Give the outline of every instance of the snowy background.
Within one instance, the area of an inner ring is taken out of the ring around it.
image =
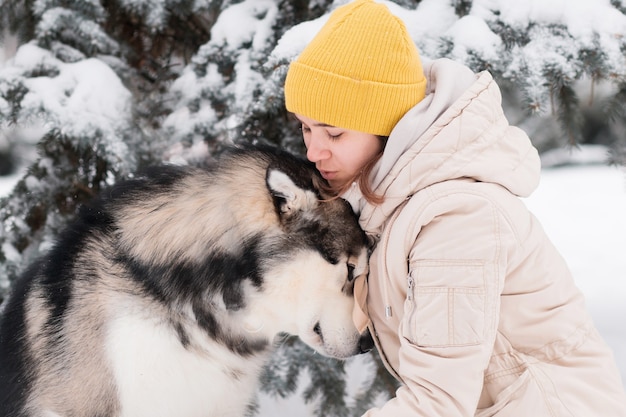
[[[449,1],[422,0],[418,8],[410,11],[388,1],[389,8],[403,19],[425,58],[437,56],[447,39],[454,46],[448,56],[466,63],[477,57],[505,70],[507,77],[524,79],[524,98],[537,104],[539,110],[549,114],[546,79],[523,76],[531,67],[530,74],[542,74],[541,66],[549,63],[573,79],[578,79],[581,71],[566,58],[576,57],[583,48],[604,51],[607,68],[622,75],[626,62],[619,40],[626,36],[626,16],[611,5],[626,7],[626,0],[474,0],[471,13],[459,19]],[[614,351],[623,379],[626,383],[626,187],[626,169],[606,166],[607,149],[595,146],[584,146],[572,152],[560,151],[542,155],[544,166],[540,188],[525,202],[539,219],[569,264],[580,287],[587,296],[589,308],[598,328]],[[192,64],[182,70],[170,89],[177,98],[163,124],[164,136],[176,139],[192,135],[194,145],[203,140],[196,133],[223,126],[227,129],[241,122],[239,115],[248,108],[255,86],[275,87],[271,80],[265,82],[249,63],[261,56],[272,66],[296,55],[326,21],[328,15],[297,25],[286,32],[269,56],[264,54],[265,41],[275,18],[275,2],[268,0],[242,0],[224,11],[211,31],[212,40],[200,49]],[[22,101],[17,126],[0,119],[0,140],[4,129],[19,129],[21,137],[34,143],[49,129],[57,127],[70,136],[89,139],[91,131],[98,133],[98,143],[108,154],[108,160],[119,160],[117,172],[131,171],[136,161],[129,159],[132,142],[130,111],[131,94],[114,70],[115,60],[91,58],[69,63],[60,61],[49,51],[30,44],[18,48],[9,37],[0,48],[0,78],[22,82],[29,92]],[[236,65],[238,76],[232,84],[224,85],[213,64],[206,64],[222,42],[232,48],[249,43],[249,49],[241,48]],[[493,17],[492,9],[500,10],[499,21],[516,31],[531,27],[530,42],[512,52],[506,51],[502,39],[491,31],[485,21]],[[285,400],[262,397],[260,416],[313,415],[312,406],[303,406],[298,395]],[[231,93],[236,102],[230,117],[218,118],[207,99],[199,93],[208,91]],[[357,359],[350,362],[350,390],[359,390],[359,379],[367,375]],[[23,169],[13,175],[0,178],[0,196],[7,195],[23,173]],[[564,25],[571,37],[566,43],[545,28],[552,23]],[[521,125],[535,139],[544,133],[539,125]],[[521,115],[509,108],[510,119],[515,125],[522,121]],[[44,34],[53,14],[50,10],[39,29]],[[0,99],[0,115],[11,107]],[[28,76],[34,69],[52,76]],[[34,155],[24,154],[24,162],[32,162]],[[176,161],[176,147],[168,157]],[[31,177],[29,184],[42,185]],[[199,103],[193,112],[189,103]],[[194,153],[198,149],[191,147],[188,152]],[[23,148],[32,153],[31,145]],[[154,7],[155,17],[160,9]],[[123,142],[120,135],[128,135]]]
[[[600,332],[613,349],[626,387],[626,290],[626,196],[626,169],[593,164],[543,169],[540,186],[527,200],[527,205],[541,221],[545,229],[570,266],[578,285],[587,297],[588,307]],[[582,149],[577,155],[583,159],[592,160],[598,149]]]

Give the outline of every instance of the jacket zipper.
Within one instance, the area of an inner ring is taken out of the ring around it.
[[[407,204],[411,197],[412,196],[408,196],[395,210],[386,226],[381,241],[382,245],[383,260],[386,264],[386,255],[391,232],[393,226],[397,218],[401,213],[403,208]],[[385,317],[388,319],[392,317],[393,315],[391,304],[389,301],[388,289],[388,285],[385,279],[383,279],[383,297],[385,304]],[[384,267],[387,271],[386,265]]]

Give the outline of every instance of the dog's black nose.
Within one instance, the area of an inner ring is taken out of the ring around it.
[[[360,354],[366,353],[372,350],[374,346],[374,342],[372,337],[369,331],[369,329],[366,329],[366,330],[361,336],[359,340],[359,354]]]

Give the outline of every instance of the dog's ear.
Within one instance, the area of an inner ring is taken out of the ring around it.
[[[267,170],[266,180],[267,186],[273,199],[276,210],[281,219],[288,219],[300,211],[311,209],[317,206],[318,200],[313,191],[304,189],[296,185],[292,179],[284,172],[278,169],[271,168]]]

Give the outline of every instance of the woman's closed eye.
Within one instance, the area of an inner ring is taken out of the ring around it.
[[[341,131],[335,131],[327,130],[326,132],[329,139],[333,141],[337,140],[342,136],[343,132]]]

